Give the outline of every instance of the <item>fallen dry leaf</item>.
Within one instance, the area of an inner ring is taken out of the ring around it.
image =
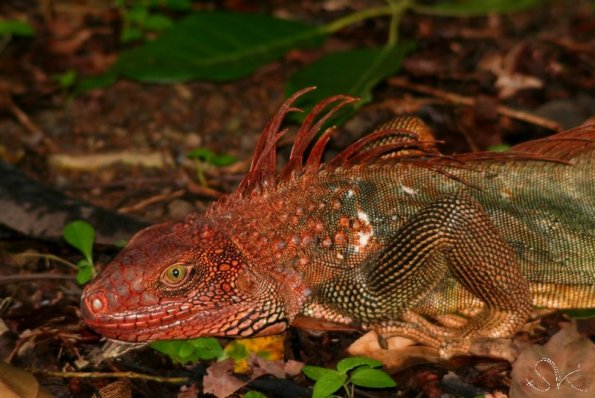
[[[233,359],[214,363],[207,368],[207,375],[204,377],[203,382],[204,393],[214,395],[218,398],[223,398],[232,394],[249,383],[250,380],[241,380],[237,377],[232,375],[234,364]]]
[[[586,398],[595,396],[595,344],[576,330],[576,326],[574,323],[565,327],[556,334],[544,345],[534,345],[523,351],[513,366],[511,377],[512,381],[510,393],[510,398],[547,398],[582,397]]]
[[[507,54],[503,55],[498,53],[492,52],[487,53],[479,62],[478,68],[493,73],[497,78],[495,85],[499,91],[498,97],[502,99],[508,98],[514,95],[518,90],[541,88],[543,87],[543,81],[533,76],[527,75],[516,71],[517,59],[523,52],[526,47],[525,43],[520,43],[510,50]]]
[[[100,389],[97,393],[93,394],[92,398],[132,398],[132,388],[129,380],[117,380]]]
[[[287,375],[291,377],[294,377],[301,373],[302,369],[303,368],[305,364],[303,362],[292,360],[288,360],[285,364],[284,370]]]
[[[26,371],[12,366],[0,360],[0,397],[5,398],[51,398],[52,396],[41,387],[36,379],[33,375]]]
[[[394,372],[404,368],[418,364],[427,363],[435,363],[440,361],[437,351],[429,347],[413,345],[415,344],[412,340],[402,337],[392,337],[387,339],[388,349],[380,347],[376,333],[374,331],[370,331],[351,344],[347,351],[350,355],[357,356],[366,356],[377,360],[381,362],[389,372]]]

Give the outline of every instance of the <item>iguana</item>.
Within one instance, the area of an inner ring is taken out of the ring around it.
[[[325,146],[335,129],[320,131],[331,115],[356,99],[341,95],[330,97],[314,107],[297,132],[288,163],[277,173],[276,143],[285,132],[280,125],[296,99],[310,89],[293,94],[269,122],[255,148],[250,169],[236,191],[218,200],[202,214],[192,214],[180,221],[162,223],[141,230],[82,293],[82,316],[87,325],[108,338],[135,342],[215,336],[243,337],[276,334],[290,326],[308,324],[307,320],[319,320],[323,328],[338,325],[377,332],[380,337],[403,336],[439,350],[443,357],[467,353],[475,339],[510,337],[526,322],[534,307],[559,308],[595,307],[595,125],[581,127],[546,138],[521,144],[504,153],[473,153],[447,156],[440,153],[423,123],[409,118],[387,124],[348,147],[326,163],[321,160]]]

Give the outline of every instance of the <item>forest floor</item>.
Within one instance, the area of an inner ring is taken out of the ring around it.
[[[383,43],[389,20],[381,18],[365,21],[336,33],[319,49],[295,49],[244,78],[218,83],[195,81],[170,84],[148,84],[121,79],[109,87],[76,94],[65,80],[70,70],[81,76],[102,73],[113,63],[122,47],[119,40],[122,13],[109,1],[10,1],[0,3],[2,18],[29,20],[38,33],[33,37],[0,37],[0,162],[13,167],[0,173],[23,172],[28,178],[80,200],[153,223],[180,218],[193,211],[202,211],[221,195],[233,191],[249,168],[251,154],[262,129],[286,98],[284,83],[300,68],[329,52]],[[542,137],[585,123],[595,115],[595,20],[592,1],[550,1],[525,11],[484,17],[454,18],[406,13],[399,26],[400,38],[415,41],[416,47],[405,59],[400,71],[374,87],[372,101],[360,109],[331,140],[327,156],[331,156],[385,120],[401,114],[415,114],[428,123],[440,141],[443,153],[478,151]],[[16,368],[60,371],[131,371],[152,375],[189,377],[188,386],[122,377],[115,396],[188,397],[201,395],[202,378],[210,363],[182,367],[153,349],[136,350],[98,364],[89,362],[104,342],[81,322],[79,307],[81,288],[74,280],[75,271],[44,255],[50,254],[75,262],[81,257],[60,238],[60,220],[56,220],[56,231],[40,240],[35,219],[22,218],[23,230],[13,228],[2,217],[0,223],[9,225],[0,238],[0,358]],[[446,364],[420,364],[395,372],[397,397],[428,397],[509,394],[511,364],[484,358],[465,358]],[[230,1],[201,2],[199,6],[241,12],[261,12],[311,23],[327,22],[348,11],[368,8],[374,1],[322,1],[258,2]],[[285,359],[333,368],[359,333],[333,332],[318,334],[292,329],[285,336]],[[53,374],[36,373],[39,383],[56,397],[89,397],[114,381],[107,378],[71,378]],[[185,154],[198,148],[233,157],[234,163],[220,167],[190,160]],[[541,320],[533,341],[543,344],[567,318],[557,313]],[[110,243],[95,246],[95,262],[100,271],[117,251]],[[272,396],[284,396],[273,388],[253,384],[234,393],[239,397],[251,388]],[[452,390],[444,379],[448,373],[469,389]],[[287,159],[292,135],[279,142],[281,159]],[[359,396],[395,396],[395,391],[356,391]],[[290,382],[306,388],[313,383],[302,375],[290,377]],[[59,274],[63,279],[35,279],[34,274]]]

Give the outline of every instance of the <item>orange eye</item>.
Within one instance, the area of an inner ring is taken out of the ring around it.
[[[162,273],[161,278],[162,282],[169,286],[174,287],[180,286],[184,282],[185,282],[189,274],[188,267],[182,264],[174,264],[169,267]]]

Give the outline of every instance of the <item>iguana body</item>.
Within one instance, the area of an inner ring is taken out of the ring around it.
[[[379,332],[383,336],[401,335],[443,350],[443,355],[464,352],[475,337],[509,337],[525,323],[533,306],[552,308],[595,307],[595,127],[586,127],[515,147],[510,154],[473,154],[445,157],[437,152],[421,127],[401,122],[390,124],[356,143],[328,163],[320,165],[321,156],[331,131],[325,132],[304,156],[321,124],[313,122],[327,104],[339,102],[324,118],[353,99],[339,96],[328,99],[314,109],[298,133],[289,162],[279,175],[275,170],[275,143],[280,136],[279,126],[295,95],[270,122],[257,146],[250,171],[236,192],[215,203],[203,215],[191,215],[181,221],[156,225],[138,233],[112,263],[83,291],[83,316],[88,325],[107,337],[131,342],[206,336],[244,336],[273,334],[307,318]],[[464,314],[470,321],[464,322],[450,314]]]

